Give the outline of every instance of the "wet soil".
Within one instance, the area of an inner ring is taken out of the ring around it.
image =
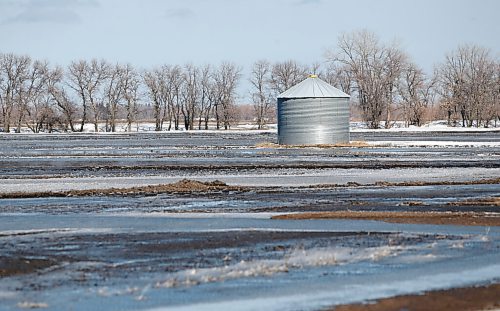
[[[136,195],[150,196],[160,194],[193,194],[206,195],[223,192],[225,193],[246,192],[252,191],[260,193],[271,192],[278,193],[284,191],[298,191],[304,189],[312,189],[310,190],[361,187],[415,187],[438,186],[490,185],[500,184],[500,178],[492,178],[467,181],[439,181],[421,182],[423,181],[394,183],[386,182],[377,182],[373,184],[362,184],[354,182],[349,182],[345,184],[324,184],[283,188],[284,187],[272,186],[261,187],[253,186],[245,186],[229,185],[221,181],[217,180],[205,182],[189,179],[183,179],[175,183],[135,187],[119,188],[100,189],[57,191],[32,192],[28,191],[4,193],[0,193],[0,199],[25,198],[62,197],[80,196],[84,197],[89,196],[138,196]],[[482,198],[476,200],[468,199],[458,202],[449,202],[448,205],[461,206],[479,206],[483,205],[490,206],[500,206],[500,198]]]
[[[57,261],[53,259],[43,258],[12,257],[0,256],[0,278],[9,276],[27,274],[47,268],[56,265]]]
[[[399,311],[403,310],[410,311],[426,311],[430,310],[451,311],[462,310],[462,311],[485,310],[498,310],[500,307],[500,284],[490,284],[492,285],[479,286],[427,292],[421,294],[400,296],[369,302],[362,304],[342,305],[329,309],[332,311]]]
[[[476,180],[464,181],[422,181],[400,182],[384,182],[382,181],[374,183],[375,186],[391,187],[395,187],[422,186],[439,186],[462,185],[466,185],[489,184],[500,184],[500,178],[493,178],[489,179]]]
[[[360,211],[357,212],[344,211],[340,212],[316,212],[288,214],[271,217],[274,219],[300,220],[309,219],[334,219],[373,220],[394,223],[419,224],[455,225],[472,226],[500,226],[500,214],[491,214],[472,212],[382,212]]]
[[[485,206],[483,205],[491,206],[500,207],[500,197],[491,197],[493,198],[488,198],[468,199],[448,203],[449,205],[462,206]]]
[[[467,217],[469,212],[478,214],[470,217],[486,215],[491,219],[500,213],[498,202],[500,195],[500,189],[495,180],[485,180],[457,183],[447,182],[444,186],[428,185],[405,186],[343,185],[326,185],[302,187],[244,187],[227,185],[220,182],[202,182],[185,180],[178,183],[154,186],[117,189],[105,189],[34,193],[24,192],[4,195],[0,203],[0,211],[4,213],[45,213],[54,215],[92,213],[142,213],[146,215],[150,213],[173,214],[193,213],[204,214],[229,213],[278,213],[283,214],[313,212],[405,212],[428,213],[448,213],[442,215],[451,217],[453,213]],[[454,217],[457,224],[460,217]]]
[[[448,168],[500,168],[500,160],[494,159],[484,159],[480,161],[468,160],[447,160],[431,159],[422,161],[413,159],[411,162],[406,160],[375,159],[365,162],[357,160],[343,160],[338,162],[318,160],[313,163],[297,160],[290,160],[278,162],[272,157],[268,157],[269,163],[244,163],[251,159],[233,161],[225,163],[218,163],[200,164],[197,159],[186,159],[185,153],[181,159],[175,158],[171,160],[174,164],[151,161],[151,164],[145,164],[143,159],[132,164],[124,163],[120,160],[115,161],[107,159],[100,160],[90,159],[83,161],[74,160],[68,161],[62,166],[60,162],[41,160],[26,163],[15,160],[5,160],[0,162],[0,179],[29,179],[35,177],[42,179],[69,177],[108,177],[112,176],[129,177],[138,175],[146,176],[182,174],[197,176],[216,173],[228,175],[239,173],[267,173],[280,170],[315,170],[338,169],[364,169],[371,170],[394,169]],[[350,154],[353,158],[357,155]],[[221,158],[226,157],[221,154]],[[209,156],[213,158],[218,156]]]
[[[499,133],[354,133],[351,140],[359,142],[344,146],[298,147],[277,148],[271,141],[276,141],[276,133],[208,133],[194,132],[190,133],[134,133],[106,135],[102,134],[32,135],[1,135],[2,145],[0,152],[0,179],[23,179],[36,177],[42,179],[69,177],[145,176],[182,174],[191,176],[217,173],[222,175],[241,174],[268,173],[278,170],[352,169],[439,168],[500,168],[499,147],[478,148],[463,146],[459,148],[442,148],[408,147],[402,148],[366,146],[363,141],[389,141],[424,139],[434,141],[473,141],[500,142]]]
[[[51,191],[41,192],[29,192],[25,191],[21,192],[5,193],[0,193],[0,199],[13,198],[31,198],[54,197],[88,196],[122,196],[153,195],[164,193],[178,194],[187,193],[202,193],[219,192],[242,191],[248,190],[249,188],[238,186],[229,186],[223,182],[216,180],[207,182],[185,179],[183,179],[177,182],[169,184],[143,186],[139,187],[121,188],[98,189],[62,191],[55,192]]]
[[[65,270],[87,274],[86,280],[93,278],[97,282],[103,278],[120,277],[140,272],[146,273],[159,272],[173,272],[186,269],[214,267],[249,260],[278,258],[295,249],[323,246],[343,246],[370,247],[384,245],[389,241],[403,243],[407,245],[420,242],[424,239],[431,239],[431,236],[405,237],[393,233],[345,232],[278,232],[250,230],[252,231],[191,233],[178,232],[125,233],[117,234],[73,234],[66,232],[57,233],[53,232],[49,235],[36,233],[20,235],[4,236],[0,239],[0,248],[2,252],[0,259],[0,278],[33,273],[45,274],[53,272],[43,270],[50,267],[56,270]],[[81,273],[72,279],[80,283]]]

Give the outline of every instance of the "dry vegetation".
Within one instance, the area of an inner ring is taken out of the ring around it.
[[[500,207],[500,197],[492,197],[490,198],[469,199],[468,199],[455,202],[449,202],[448,205],[457,206],[491,206]]]
[[[422,294],[408,295],[382,299],[372,303],[345,305],[337,306],[330,310],[341,311],[398,311],[402,310],[415,311],[442,310],[440,311],[473,310],[498,310],[500,307],[500,284],[492,284],[492,285],[444,290],[428,292]]]
[[[96,196],[115,195],[119,196],[136,195],[153,195],[163,193],[201,193],[214,192],[245,191],[249,187],[231,186],[217,180],[208,182],[202,182],[194,180],[184,179],[175,183],[126,188],[93,189],[87,190],[76,190],[53,192],[17,192],[0,194],[0,199],[7,198],[22,198],[45,197],[56,197],[79,196]]]
[[[339,148],[348,147],[355,148],[374,147],[378,147],[377,145],[371,144],[365,141],[349,141],[351,142],[332,144],[326,144],[304,145],[280,145],[275,143],[269,142],[265,142],[256,144],[256,148],[279,148],[288,149],[309,148],[318,148],[322,149]]]
[[[218,180],[205,182],[187,179],[183,179],[175,183],[135,187],[123,188],[95,189],[79,190],[57,191],[31,192],[21,191],[23,192],[0,193],[0,199],[13,198],[55,197],[78,196],[93,196],[116,195],[126,196],[127,195],[153,195],[161,193],[187,193],[223,191],[246,191],[250,190],[271,191],[280,191],[274,187],[262,187],[232,186]],[[295,187],[298,189],[321,189],[352,187],[368,187],[372,186],[385,187],[435,186],[448,185],[465,185],[488,184],[500,184],[500,178],[484,179],[468,181],[438,181],[428,182],[422,181],[393,183],[380,181],[373,184],[362,184],[355,182],[348,182],[344,184],[321,184]],[[450,205],[468,205],[499,206],[499,197],[479,199],[470,199],[463,201],[453,202],[447,203]],[[403,204],[411,206],[416,205],[422,205],[421,202],[403,202]]]
[[[362,184],[355,182],[348,182],[345,184],[322,184],[303,186],[297,188],[322,188],[329,189],[327,188],[350,187],[372,186],[383,187],[408,187],[431,186],[436,186],[469,185],[500,184],[500,178],[493,178],[491,179],[484,179],[465,181],[423,181],[401,182],[391,182],[379,181],[372,184]]]
[[[47,268],[51,267],[57,263],[55,260],[38,258],[18,258],[0,257],[0,278],[9,276],[27,274]]]
[[[457,185],[464,185],[487,184],[500,184],[500,178],[495,178],[491,179],[486,179],[466,181],[434,181],[430,182],[426,181],[402,182],[386,182],[380,181],[375,183],[374,185],[377,186],[389,187],[400,186],[406,187],[409,186],[434,186]]]
[[[384,212],[362,211],[337,211],[333,212],[310,212],[279,215],[272,218],[275,219],[299,220],[310,219],[343,219],[366,220],[373,220],[394,223],[423,224],[452,225],[483,226],[500,226],[500,214],[483,213],[475,212]]]

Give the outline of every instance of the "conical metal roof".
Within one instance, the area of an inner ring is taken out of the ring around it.
[[[310,75],[308,78],[297,84],[279,95],[278,94],[278,98],[350,98],[349,95],[336,88],[332,86],[326,82],[320,79],[315,75]]]

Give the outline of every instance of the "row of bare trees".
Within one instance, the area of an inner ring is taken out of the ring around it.
[[[402,117],[407,125],[422,125],[427,111],[433,105],[439,103],[442,109],[446,111],[449,124],[462,120],[462,126],[488,126],[500,120],[500,62],[492,56],[488,49],[474,45],[464,45],[447,55],[444,62],[437,66],[432,76],[426,75],[423,70],[410,59],[409,55],[395,43],[383,44],[374,33],[366,31],[359,31],[342,35],[339,39],[338,48],[327,53],[327,60],[330,66],[327,73],[329,82],[355,97],[362,112],[363,119],[371,129],[382,126],[391,127],[395,110]]]
[[[198,67],[190,64],[183,67],[166,65],[144,73],[143,79],[146,90],[147,100],[152,105],[156,131],[176,129],[183,127],[187,130],[200,129],[208,129],[208,124],[211,118],[215,119],[217,129],[229,129],[235,118],[236,90],[241,74],[241,69],[234,64],[226,62],[215,68],[209,65]]]
[[[166,65],[149,71],[139,71],[130,65],[112,64],[103,60],[81,60],[72,62],[65,70],[59,66],[51,67],[47,62],[33,61],[30,57],[11,54],[0,54],[0,101],[1,113],[0,128],[9,133],[13,127],[17,133],[24,125],[34,132],[51,131],[57,128],[77,132],[83,131],[87,123],[92,123],[95,132],[102,131],[113,132],[117,130],[117,120],[125,120],[125,129],[131,132],[133,123],[141,116],[147,118],[151,115],[155,122],[155,130],[172,129],[208,129],[208,120],[215,119],[217,129],[222,128],[229,129],[235,118],[236,91],[240,76],[241,69],[234,64],[224,63],[217,67],[187,65],[183,67]]]
[[[396,120],[403,120],[406,126],[413,125],[420,126],[430,119],[429,112],[431,108],[438,105],[446,113],[449,125],[455,125],[460,119],[462,126],[490,126],[500,120],[500,61],[492,57],[487,49],[472,45],[464,45],[447,55],[445,61],[437,66],[433,75],[427,75],[397,43],[385,44],[373,33],[366,31],[357,31],[340,36],[337,49],[327,51],[325,63],[305,66],[293,61],[280,62],[272,64],[264,60],[258,61],[253,65],[250,80],[252,87],[252,101],[254,105],[256,122],[261,128],[266,122],[266,118],[273,109],[277,95],[313,73],[352,96],[352,103],[359,107],[363,121],[371,128],[392,127]]]
[[[427,107],[433,103],[435,97],[433,92],[434,80],[427,77],[421,68],[411,61],[409,57],[396,43],[388,44],[381,43],[375,34],[367,31],[361,31],[343,35],[339,38],[338,50],[329,51],[327,57],[330,64],[330,83],[339,85],[346,92],[357,98],[363,119],[370,128],[378,128],[383,124],[387,128],[392,126],[395,110],[402,117],[407,125],[421,125]]]
[[[26,126],[34,132],[45,130],[52,131],[55,127],[75,131],[83,131],[85,125],[90,119],[94,124],[97,132],[99,122],[104,120],[106,124],[106,130],[111,131],[115,129],[117,112],[120,105],[126,108],[129,127],[135,113],[139,84],[139,77],[131,66],[111,65],[103,61],[79,61],[71,63],[66,72],[60,67],[51,67],[47,62],[33,61],[30,57],[11,54],[0,54],[0,93],[1,121],[4,131],[10,132],[13,125],[18,133],[22,126]]]
[[[487,49],[473,45],[465,45],[446,55],[445,61],[437,66],[433,75],[427,75],[397,43],[385,44],[373,33],[366,31],[357,31],[340,36],[337,48],[329,51],[322,64],[304,65],[292,60],[272,63],[265,60],[254,62],[249,76],[250,94],[237,94],[242,68],[232,63],[225,62],[217,66],[165,65],[149,70],[138,70],[129,64],[113,64],[103,60],[78,60],[64,68],[16,54],[0,54],[0,129],[19,131],[24,126],[35,132],[57,129],[82,132],[87,124],[93,124],[95,131],[116,131],[118,122],[125,123],[125,129],[131,131],[134,123],[140,119],[154,120],[156,131],[179,129],[207,129],[212,122],[217,129],[229,129],[238,117],[237,101],[250,95],[255,123],[262,128],[273,118],[276,96],[313,73],[352,96],[352,104],[358,106],[363,120],[370,128],[391,127],[396,119],[405,121],[406,125],[422,125],[428,118],[428,112],[431,107],[440,106],[450,125],[475,126],[488,126],[500,120],[500,62]]]
[[[34,63],[29,57],[10,54],[0,54],[0,102],[2,123],[6,131],[10,131],[10,126],[15,125],[19,129],[26,118],[36,119],[35,123],[29,124],[33,131],[38,131],[38,129],[44,121],[51,122],[48,118],[52,115],[48,109],[48,100],[49,86],[55,78],[57,80],[57,72],[49,70],[48,63],[36,61]]]
[[[491,56],[489,50],[473,45],[463,45],[453,52],[447,55],[444,63],[439,66],[436,71],[436,77],[438,84],[438,92],[442,99],[442,106],[446,111],[449,124],[460,122],[462,126],[466,127],[477,126],[489,126],[491,120],[495,122],[500,121],[500,62],[494,60]]]
[[[54,87],[60,99],[53,97],[55,103],[66,108],[61,111],[67,123],[72,131],[83,131],[86,122],[91,121],[94,125],[94,131],[98,133],[100,123],[105,122],[104,130],[114,132],[116,128],[116,123],[119,110],[123,110],[126,115],[126,124],[129,132],[137,112],[137,104],[139,95],[140,77],[131,65],[113,65],[105,61],[92,60],[88,61],[83,60],[72,62],[68,67],[65,81],[60,80]],[[72,91],[76,98],[71,102],[68,90]],[[74,121],[79,117],[79,128],[75,129]],[[81,112],[78,116],[76,111]]]
[[[140,115],[155,120],[155,131],[184,129],[188,130],[209,128],[209,122],[214,122],[217,129],[229,129],[237,117],[237,88],[241,78],[241,68],[234,64],[225,62],[217,66],[167,65],[144,71],[138,71],[130,65],[112,64],[103,60],[81,60],[72,62],[66,69],[57,66],[52,67],[46,62],[32,61],[29,57],[10,54],[0,54],[0,94],[2,113],[1,125],[5,131],[10,131],[13,126],[17,132],[25,125],[35,132],[43,130],[51,131],[56,128],[77,132],[82,132],[88,123],[93,124],[94,131],[116,132],[117,120],[125,120],[125,129],[131,132],[133,123]],[[251,96],[254,104],[254,116],[259,128],[262,128],[273,115],[276,95],[304,79],[314,69],[290,60],[273,64],[266,61],[259,61],[254,65],[250,81],[253,88]]]
[[[309,67],[298,63],[292,60],[285,61],[272,64],[266,60],[259,60],[253,64],[249,79],[252,88],[251,97],[254,109],[254,116],[259,129],[263,128],[274,111],[277,96],[289,88],[305,79],[311,73],[317,71],[317,66],[313,66]]]
[[[151,107],[156,131],[178,129],[194,130],[195,126],[199,129],[208,129],[208,123],[211,118],[215,117],[217,129],[230,127],[233,120],[233,109],[236,102],[236,87],[240,77],[240,68],[230,63],[223,63],[218,67],[205,66],[199,67],[189,64],[183,67],[166,65],[140,74],[129,65],[123,66],[119,65],[111,66],[104,61],[93,60],[89,63],[82,61],[71,64],[68,70],[69,80],[68,85],[79,95],[79,99],[82,104],[81,131],[87,116],[86,108],[91,110],[96,133],[99,122],[104,119],[106,126],[106,131],[116,131],[116,118],[120,107],[126,111],[126,118],[127,130],[131,131],[132,123],[138,114],[138,103],[140,94],[142,102]],[[143,92],[139,91],[142,85]]]

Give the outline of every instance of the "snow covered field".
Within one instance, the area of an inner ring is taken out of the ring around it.
[[[455,126],[448,126],[446,120],[437,120],[425,124],[421,126],[413,126],[415,125],[405,126],[404,121],[395,121],[391,127],[387,129],[383,128],[384,124],[382,122],[382,128],[378,129],[368,129],[365,123],[352,121],[350,123],[350,131],[355,133],[358,132],[377,132],[381,133],[394,132],[500,132],[500,123],[491,126],[487,128],[483,127],[463,127],[458,124]],[[241,122],[232,126],[229,132],[240,132],[261,133],[267,132],[276,133],[277,127],[276,123],[267,124],[266,129],[258,130],[254,123],[248,123]],[[133,125],[132,132],[155,132],[155,123],[147,122],[140,122]],[[128,130],[125,124],[118,123],[116,129],[116,133],[126,133]],[[84,126],[83,133],[93,133],[95,130],[93,124],[89,123]],[[201,132],[210,133],[220,133],[222,130],[216,130],[215,126],[211,125],[208,130],[201,130]],[[114,134],[105,132],[105,124],[99,124],[99,130],[101,134]],[[171,132],[199,132],[198,130],[190,131],[186,131],[183,127],[178,130],[171,130]],[[26,134],[33,133],[29,128],[21,128],[21,133]]]

